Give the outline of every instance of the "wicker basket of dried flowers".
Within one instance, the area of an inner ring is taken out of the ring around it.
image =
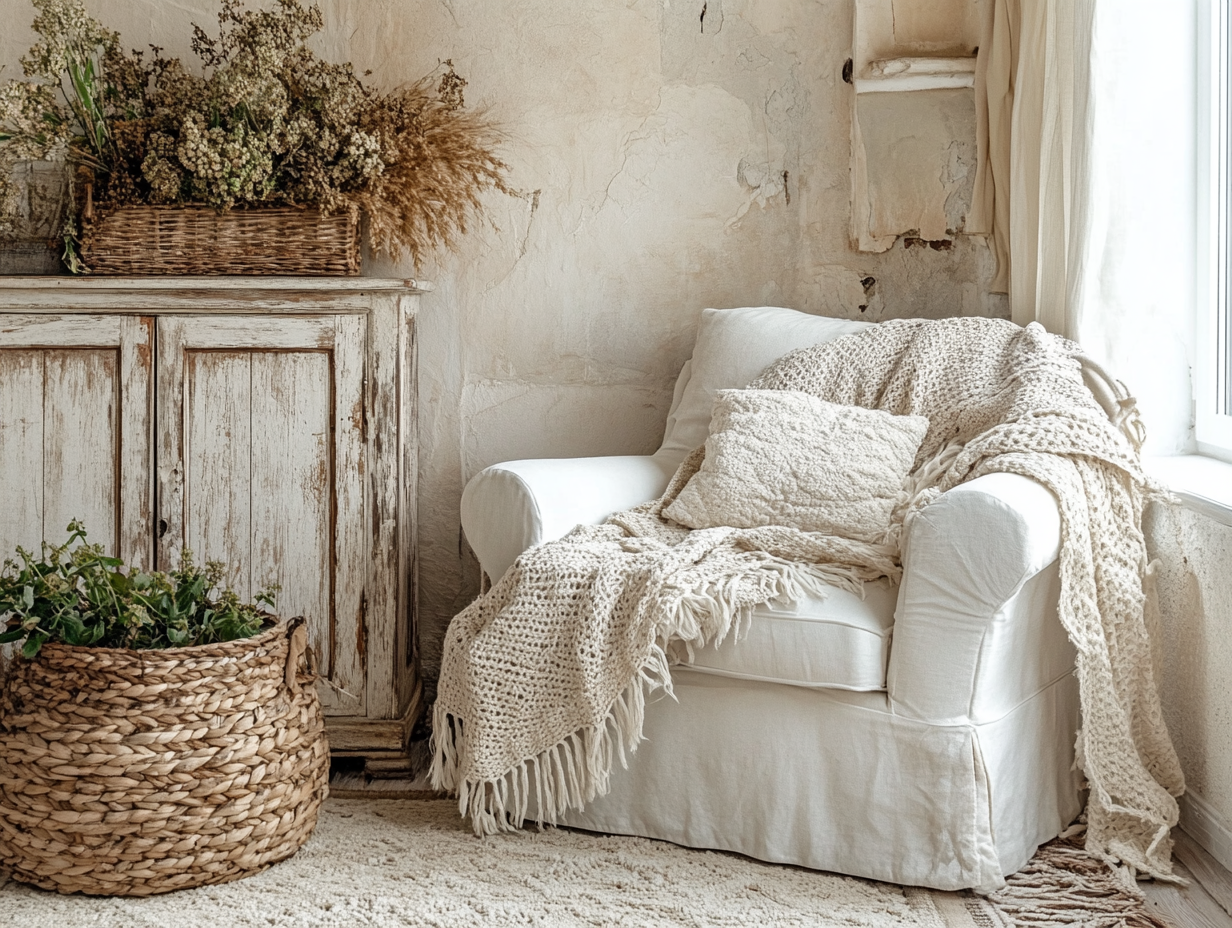
[[[190,66],[155,49],[151,58],[125,50],[118,35],[87,14],[82,0],[31,0],[39,12],[32,26],[41,39],[22,60],[24,78],[0,85],[0,215],[12,213],[17,190],[5,180],[20,159],[67,160],[72,170],[73,209],[63,229],[64,259],[70,270],[114,274],[358,274],[360,217],[372,252],[418,261],[432,250],[454,247],[492,190],[515,194],[506,182],[508,168],[495,152],[503,136],[484,113],[464,110],[464,81],[446,60],[437,73],[385,93],[365,85],[350,64],[320,60],[307,43],[325,24],[320,7],[297,0],[279,0],[268,8],[247,9],[244,0],[222,2],[216,36],[195,25],[190,45],[199,62]]]
[[[142,896],[241,878],[294,854],[310,836],[328,789],[329,754],[320,706],[308,662],[304,619],[281,623],[263,615],[256,635],[182,647],[151,647],[150,634],[159,596],[177,607],[162,611],[183,617],[185,604],[214,624],[235,602],[208,600],[208,575],[189,567],[169,576],[116,571],[96,546],[82,545],[69,553],[67,544],[40,564],[27,563],[24,577],[11,562],[0,584],[0,612],[9,614],[7,641],[25,631],[23,654],[11,661],[0,689],[0,864],[15,879],[58,892]],[[89,601],[109,588],[123,601],[146,604],[131,624],[97,622]],[[52,609],[65,594],[64,584],[41,581],[54,575],[85,578],[66,595],[78,596],[85,620],[53,627]],[[104,642],[115,632],[142,642],[141,648],[73,645],[47,639],[49,635],[87,641],[97,632]]]
[[[99,275],[316,275],[351,276],[360,274],[359,208],[353,206],[328,214],[309,209],[288,207],[278,208],[234,209],[222,212],[206,207],[130,206],[94,211],[93,219],[82,219],[80,258],[86,266]]]

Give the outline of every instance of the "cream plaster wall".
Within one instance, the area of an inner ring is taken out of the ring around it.
[[[1149,556],[1160,560],[1156,577],[1160,609],[1160,684],[1166,721],[1184,770],[1190,796],[1183,800],[1182,825],[1228,866],[1232,867],[1232,727],[1232,583],[1232,528],[1180,505],[1151,504],[1145,513],[1144,524]]]
[[[327,28],[317,47],[332,60],[350,60],[380,88],[414,80],[448,57],[468,80],[467,102],[489,108],[508,130],[506,156],[519,197],[490,197],[490,223],[475,230],[459,252],[420,268],[371,259],[364,273],[422,277],[437,282],[420,318],[421,636],[429,676],[433,676],[445,624],[477,591],[458,527],[458,502],[465,480],[490,463],[517,457],[649,452],[658,445],[676,372],[690,352],[698,311],[707,306],[777,304],[825,314],[876,319],[890,316],[1005,315],[1003,298],[986,295],[992,260],[982,241],[960,237],[947,250],[901,241],[884,254],[859,254],[849,244],[849,93],[839,74],[851,50],[852,0],[321,0]],[[190,22],[213,25],[212,0],[86,0],[87,7],[137,48],[152,42],[186,58]],[[31,44],[32,9],[25,0],[0,0],[2,75],[16,76],[18,56]],[[957,177],[974,170],[972,147],[956,151],[947,170]]]

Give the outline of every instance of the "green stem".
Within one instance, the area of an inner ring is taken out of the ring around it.
[[[110,173],[110,168],[114,161],[114,153],[108,123],[99,100],[102,90],[91,59],[86,57],[83,63],[71,60],[68,65],[69,81],[73,89],[73,97],[60,88],[71,110],[83,129],[83,136],[93,152],[95,162],[90,166],[105,173]]]

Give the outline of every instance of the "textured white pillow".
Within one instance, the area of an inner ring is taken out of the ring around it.
[[[666,517],[694,529],[724,526],[747,528],[774,525],[839,535],[869,542],[883,538],[929,423],[921,416],[894,416],[886,412],[826,402],[810,394],[792,391],[727,389],[717,391],[703,465],[664,512]]]

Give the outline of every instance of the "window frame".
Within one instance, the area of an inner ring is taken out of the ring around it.
[[[1232,0],[1199,0],[1197,38],[1197,220],[1198,271],[1195,343],[1196,361],[1194,400],[1195,435],[1199,453],[1232,461],[1232,135]]]

